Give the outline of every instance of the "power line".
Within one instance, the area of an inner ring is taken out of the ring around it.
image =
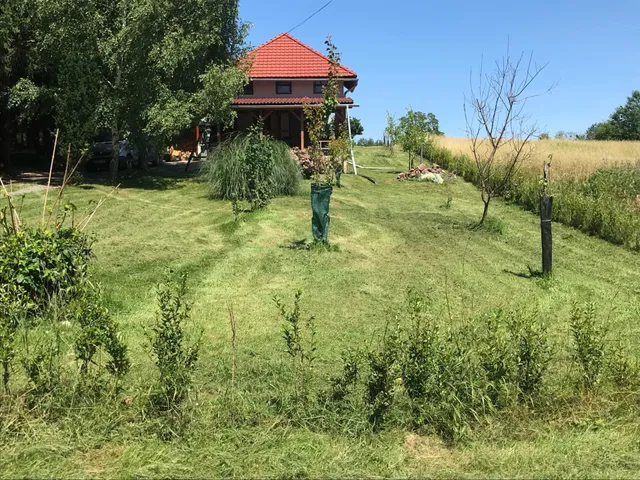
[[[305,24],[305,23],[323,10],[333,2],[333,0],[329,0],[327,3],[299,24],[297,25],[287,32],[287,34],[292,32],[294,30]]]

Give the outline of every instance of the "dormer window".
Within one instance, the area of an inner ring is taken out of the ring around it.
[[[277,81],[276,84],[276,94],[280,94],[289,95],[292,93],[292,82],[288,81]]]
[[[254,83],[255,82],[251,81],[249,83],[244,86],[244,90],[243,94],[246,95],[253,95],[254,93]]]
[[[318,81],[314,82],[314,94],[323,94],[324,88],[327,86],[328,82],[326,81]]]

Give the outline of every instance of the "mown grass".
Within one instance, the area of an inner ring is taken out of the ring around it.
[[[132,399],[130,408],[105,404],[99,411],[71,410],[65,418],[54,422],[26,415],[5,423],[0,435],[0,477],[195,477],[246,476],[327,477],[343,476],[534,477],[635,477],[640,466],[638,399],[632,393],[624,410],[606,400],[577,396],[574,403],[557,405],[554,415],[534,419],[512,412],[478,428],[467,443],[450,449],[436,438],[420,436],[395,428],[377,433],[349,433],[349,425],[322,430],[298,426],[267,407],[282,387],[280,375],[287,360],[281,336],[281,322],[271,297],[277,294],[290,303],[295,288],[303,288],[303,313],[316,315],[318,355],[314,376],[320,381],[339,372],[342,350],[369,345],[404,304],[407,289],[412,287],[431,296],[434,313],[445,321],[462,322],[497,307],[535,309],[548,323],[562,374],[571,375],[568,326],[572,302],[593,302],[610,330],[610,339],[621,340],[636,353],[640,338],[640,256],[562,225],[554,225],[555,276],[549,281],[529,275],[540,266],[539,218],[498,200],[490,213],[502,222],[503,234],[467,228],[480,217],[482,207],[476,188],[460,180],[449,186],[396,180],[394,174],[367,170],[379,183],[343,175],[343,189],[335,189],[331,204],[331,251],[290,249],[291,242],[311,239],[309,185],[306,181],[299,196],[275,199],[266,210],[245,214],[235,224],[230,203],[207,199],[208,187],[190,178],[141,177],[125,180],[120,191],[99,210],[89,228],[96,234],[94,274],[104,285],[112,312],[123,328],[134,361],[123,395]],[[153,382],[154,371],[144,332],[152,324],[156,307],[154,288],[167,265],[191,273],[195,322],[204,333],[187,434],[177,441],[161,441],[140,418],[144,397]],[[373,148],[356,151],[358,164],[403,169],[405,156]],[[227,312],[228,301],[233,303],[238,334],[238,375],[235,396],[228,392],[231,348]],[[110,192],[108,187],[95,185],[87,189],[71,187],[67,198],[81,209]],[[31,193],[25,198],[23,218],[37,221],[43,193]]]

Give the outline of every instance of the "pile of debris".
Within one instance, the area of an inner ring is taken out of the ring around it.
[[[430,167],[423,163],[420,164],[420,165],[406,172],[400,173],[397,177],[397,179],[402,180],[408,179],[427,180],[433,181],[435,183],[441,184],[450,179],[455,177],[455,175],[450,174],[435,163]]]

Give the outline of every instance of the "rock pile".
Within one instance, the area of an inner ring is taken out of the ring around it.
[[[435,183],[442,184],[447,179],[448,173],[438,165],[435,163],[430,167],[423,163],[420,164],[420,165],[406,172],[400,173],[396,178],[400,180],[408,179],[429,180]]]

